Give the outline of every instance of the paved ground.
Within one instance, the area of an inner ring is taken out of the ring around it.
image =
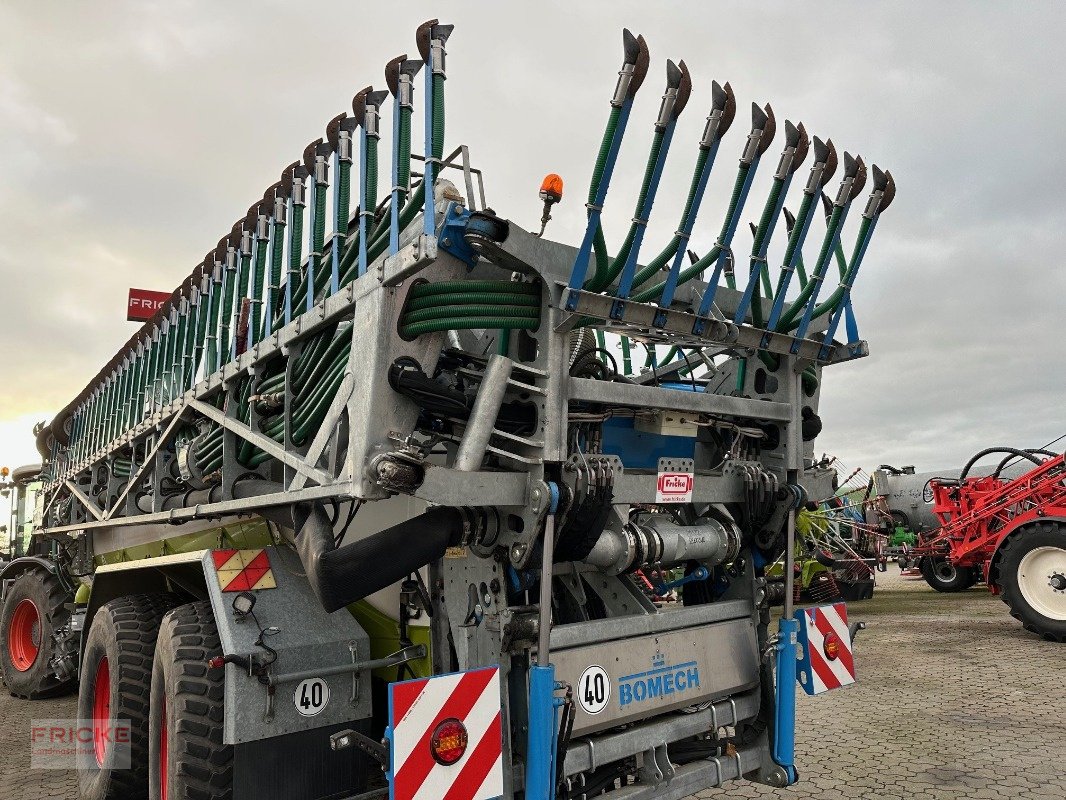
[[[981,587],[959,595],[937,595],[922,583],[903,580],[893,571],[883,576],[874,600],[852,605],[852,615],[870,625],[857,642],[860,684],[813,699],[800,694],[797,759],[802,781],[796,788],[776,793],[765,787],[743,784],[698,794],[698,798],[739,797],[795,797],[917,800],[967,798],[1055,799],[1066,797],[1066,724],[1066,672],[1063,667],[1066,646],[1043,642],[1027,633],[1007,614],[1005,606]],[[27,752],[30,718],[69,717],[75,714],[73,698],[26,704],[3,695],[0,699],[0,800],[76,800],[76,778],[69,771],[30,770]]]
[[[1023,631],[1000,600],[981,587],[954,596],[934,593],[921,581],[902,580],[894,567],[882,579],[873,600],[851,605],[850,615],[869,624],[856,643],[860,684],[815,698],[799,693],[797,729],[797,762],[802,782],[785,792],[748,784],[699,793],[698,798],[741,797],[892,798],[902,800],[973,798],[1062,799],[1066,794],[1066,775],[1061,766],[1066,756],[1066,676],[1063,665],[1066,646],[1045,642]]]

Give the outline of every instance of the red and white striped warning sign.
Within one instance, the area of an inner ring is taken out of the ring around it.
[[[801,685],[808,694],[814,695],[857,682],[852,650],[852,644],[848,626],[846,604],[842,602],[831,605],[802,610],[801,640],[804,647],[804,657],[799,666],[798,674]]]
[[[391,769],[390,800],[487,800],[501,796],[503,792],[501,705],[499,669],[493,667],[390,684]]]

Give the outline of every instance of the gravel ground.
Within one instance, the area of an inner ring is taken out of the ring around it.
[[[956,595],[937,595],[921,581],[903,579],[893,570],[882,576],[873,600],[851,605],[851,617],[869,623],[857,641],[858,684],[814,699],[799,693],[797,732],[797,764],[802,775],[799,785],[783,791],[744,783],[699,793],[698,798],[747,797],[903,798],[918,800],[958,798],[1062,799],[1066,794],[1066,774],[1060,766],[1066,759],[1066,682],[1062,662],[1066,646],[1047,643],[1023,631],[1001,602],[979,587]],[[0,705],[0,800],[77,800],[77,784],[74,772],[29,769],[28,745],[30,718],[64,718],[76,715],[73,697],[27,704],[3,694]]]

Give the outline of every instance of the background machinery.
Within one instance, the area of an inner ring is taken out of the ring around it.
[[[789,121],[748,259],[731,245],[758,167],[778,131],[772,109],[753,105],[725,220],[710,252],[685,260],[713,163],[738,110],[731,87],[714,83],[677,234],[654,254],[641,253],[663,166],[693,86],[685,62],[670,62],[633,223],[612,255],[600,217],[637,92],[650,74],[645,40],[624,32],[624,56],[588,197],[586,235],[577,246],[551,241],[486,208],[482,178],[464,145],[445,155],[445,48],[453,28],[432,20],[416,31],[419,59],[398,56],[385,67],[386,90],[364,89],[209,252],[167,303],[36,437],[44,463],[37,539],[47,557],[17,559],[5,568],[2,638],[25,644],[19,608],[38,614],[34,659],[6,654],[0,667],[11,691],[31,698],[78,682],[79,715],[104,731],[115,719],[131,720],[131,770],[114,769],[115,750],[102,735],[80,759],[83,798],[568,797],[678,798],[743,776],[779,787],[797,780],[792,751],[795,686],[814,693],[855,680],[844,607],[793,614],[794,511],[808,499],[832,496],[834,471],[813,459],[823,368],[866,356],[849,296],[880,214],[895,196],[890,174],[846,154]],[[630,575],[676,567],[683,608],[660,613]],[[771,275],[768,251],[790,182],[805,162],[811,164],[796,217]],[[823,186],[840,177],[815,259],[801,258]],[[829,272],[850,209],[866,188],[850,258]],[[411,153],[416,87],[422,81],[425,153]],[[379,139],[391,137],[389,191],[379,195]],[[540,230],[562,197],[562,181],[548,176]],[[769,582],[764,573],[783,553],[784,581]],[[777,631],[769,628],[772,604],[786,607]]]
[[[981,580],[1008,605],[1010,612],[1026,629],[1054,641],[1066,641],[1066,472],[1063,455],[1049,450],[994,447],[980,451],[953,477],[929,477],[922,492],[938,525],[924,530],[912,552],[920,561],[924,577],[939,591],[961,591]],[[992,455],[999,461],[991,469],[977,470],[974,465]]]
[[[7,500],[10,508],[9,519],[0,526],[0,535],[4,544],[0,551],[0,559],[7,561],[27,555],[30,551],[32,534],[34,527],[34,511],[36,507],[36,496],[41,487],[39,479],[41,464],[22,466],[10,471],[7,467],[0,469],[0,495]]]

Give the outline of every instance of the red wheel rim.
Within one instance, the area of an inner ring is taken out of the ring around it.
[[[96,673],[93,691],[93,736],[95,757],[98,765],[103,766],[111,731],[111,699],[109,663],[105,655],[100,661]]]
[[[167,705],[164,697],[161,702],[159,746],[159,774],[158,776],[160,793],[160,800],[167,800],[168,786],[168,734]]]
[[[12,664],[18,672],[26,672],[33,666],[39,654],[41,621],[40,614],[34,602],[29,599],[23,599],[16,607],[10,624],[8,636],[8,650]]]

